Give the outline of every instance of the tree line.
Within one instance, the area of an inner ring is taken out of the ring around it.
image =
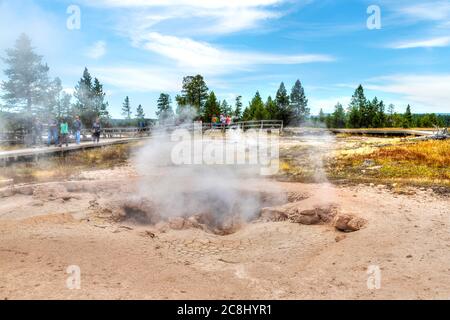
[[[375,97],[371,100],[366,98],[364,91],[363,86],[359,85],[352,97],[347,110],[345,110],[341,103],[337,103],[334,108],[334,112],[326,116],[321,108],[319,115],[311,119],[313,123],[325,123],[328,128],[372,128],[397,127],[407,128],[416,127],[429,128],[435,126],[441,127],[450,125],[450,115],[437,115],[433,113],[421,114],[413,114],[409,103],[404,112],[400,113],[396,112],[394,104],[390,104],[386,107],[384,102]]]
[[[184,77],[183,81],[181,94],[177,95],[175,98],[177,105],[175,113],[172,107],[172,101],[170,95],[166,93],[161,93],[157,102],[157,115],[159,119],[164,121],[189,115],[195,119],[210,122],[214,116],[224,115],[231,116],[235,121],[264,120],[283,120],[285,124],[297,125],[306,121],[310,114],[310,110],[307,106],[308,102],[301,81],[297,80],[291,90],[289,95],[282,81],[274,99],[270,95],[266,102],[263,101],[258,91],[245,109],[243,109],[242,96],[238,95],[235,99],[234,104],[230,104],[226,99],[220,101],[217,97],[214,91],[210,91],[202,75]]]
[[[179,118],[186,114],[194,114],[193,118],[207,122],[211,122],[211,118],[220,114],[232,116],[235,121],[264,120],[282,120],[285,125],[305,125],[321,126],[325,125],[329,128],[368,128],[401,127],[405,128],[416,127],[448,126],[450,122],[450,115],[437,115],[433,113],[421,114],[413,114],[410,105],[406,106],[405,112],[401,113],[396,112],[394,104],[390,104],[386,107],[384,101],[375,97],[371,100],[365,97],[363,85],[358,85],[347,108],[340,103],[336,104],[333,113],[326,115],[321,108],[317,116],[310,115],[310,110],[303,86],[299,79],[295,82],[289,95],[282,81],[273,99],[270,95],[264,103],[258,90],[247,107],[243,110],[242,96],[237,96],[233,106],[226,100],[219,101],[214,91],[210,91],[201,75],[184,77],[181,93],[174,98],[177,104],[176,112],[173,111],[171,97],[166,93],[161,93],[157,103],[157,115],[160,120]]]
[[[42,122],[46,122],[52,119],[68,119],[70,123],[77,114],[85,126],[90,127],[95,119],[99,117],[103,125],[109,125],[111,118],[109,111],[109,107],[103,85],[98,78],[92,76],[86,67],[81,77],[75,86],[72,95],[64,91],[60,78],[50,79],[48,65],[43,62],[43,57],[35,53],[30,38],[25,34],[21,34],[17,40],[14,47],[6,50],[6,56],[2,58],[6,65],[5,73],[7,80],[1,83],[2,93],[1,97],[6,104],[0,106],[3,117],[12,120],[7,121],[12,129],[27,126],[31,119],[36,119]],[[127,96],[122,109],[126,114],[127,124],[132,125],[136,123],[131,118],[132,111],[129,98]],[[143,107],[139,105],[136,109],[135,119],[139,121],[145,118]]]
[[[450,119],[448,115],[425,114],[421,115],[413,114],[408,104],[404,113],[397,113],[393,104],[385,106],[384,102],[376,97],[371,100],[366,98],[362,85],[358,86],[347,109],[338,102],[333,113],[325,115],[321,108],[319,116],[311,116],[305,91],[299,79],[295,82],[289,93],[282,81],[274,97],[270,96],[264,102],[258,90],[245,108],[239,94],[231,104],[225,99],[220,101],[213,90],[209,89],[202,75],[183,77],[181,93],[175,96],[176,110],[173,110],[171,96],[167,93],[161,93],[157,101],[156,115],[160,121],[173,120],[193,119],[211,122],[212,117],[222,115],[231,116],[235,121],[264,120],[282,120],[285,125],[300,125],[306,123],[317,125],[324,123],[327,127],[346,128],[394,127],[428,127],[449,125]],[[85,68],[81,77],[75,86],[72,94],[64,92],[60,78],[50,79],[48,65],[43,62],[43,57],[35,53],[29,37],[23,34],[17,40],[14,47],[6,50],[6,56],[3,60],[7,66],[4,72],[8,80],[1,82],[2,98],[6,105],[0,105],[0,111],[7,111],[9,117],[16,119],[14,123],[20,123],[20,119],[38,118],[42,121],[66,118],[73,119],[75,115],[79,116],[85,126],[90,126],[95,118],[99,116],[104,126],[112,122],[106,97],[102,83]],[[144,108],[139,104],[133,113],[130,99],[128,95],[124,100],[121,111],[125,118],[120,125],[141,125],[145,119]],[[2,113],[4,119],[6,113]]]

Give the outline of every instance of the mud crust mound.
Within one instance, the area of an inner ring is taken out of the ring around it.
[[[320,205],[315,204],[312,201],[304,200],[276,207],[268,207],[261,209],[260,220],[265,221],[270,221],[274,222],[287,221],[304,225],[333,225],[338,231],[347,232],[352,232],[357,231],[365,227],[367,223],[367,220],[358,217],[353,214],[340,212],[339,206],[333,203],[327,203]]]
[[[175,230],[182,230],[194,228],[203,230],[208,233],[219,235],[228,235],[236,232],[242,228],[245,224],[260,219],[260,211],[262,207],[293,202],[308,198],[308,194],[295,192],[287,192],[282,194],[267,192],[259,192],[241,191],[244,196],[256,199],[260,207],[249,213],[241,211],[245,210],[237,205],[227,207],[226,210],[218,205],[219,201],[202,197],[197,194],[192,194],[192,198],[208,203],[213,203],[208,209],[200,212],[194,212],[178,216],[174,211],[173,216],[162,216],[157,207],[151,200],[135,196],[123,199],[118,199],[102,204],[95,203],[93,209],[96,213],[96,217],[101,217],[116,223],[125,223],[135,225],[148,225],[153,226],[162,231],[170,229]]]

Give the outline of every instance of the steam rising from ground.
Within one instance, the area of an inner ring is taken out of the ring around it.
[[[3,118],[2,120],[3,117],[0,111],[0,135],[4,130],[4,129]]]
[[[264,179],[255,168],[243,165],[231,164],[212,165],[202,164],[174,165],[172,157],[172,153],[178,142],[171,141],[171,135],[165,130],[155,135],[137,154],[134,159],[140,179],[139,192],[138,197],[150,200],[157,213],[165,218],[204,214],[213,215],[216,220],[222,221],[230,217],[238,217],[244,220],[248,220],[259,214],[263,199],[259,193],[245,191],[252,189],[249,185],[251,181]],[[218,129],[217,137],[200,141],[205,148],[215,143],[223,143],[224,138]],[[234,142],[238,144],[243,143],[245,134],[240,132],[234,132],[233,137]],[[283,197],[278,189],[263,191],[277,193]],[[193,152],[192,157],[198,156],[199,151],[192,148]],[[199,141],[197,136],[194,143]]]
[[[326,164],[327,158],[334,156],[334,151],[337,143],[335,135],[325,128],[316,128],[316,124],[305,124],[309,127],[297,128],[292,128],[286,129],[286,137],[282,143],[281,149],[285,149],[281,152],[291,164],[290,165],[294,172],[301,172],[301,176],[309,182],[320,183],[322,187],[315,189],[320,193],[319,197],[323,198],[324,202],[337,201],[333,186],[328,180],[326,172]]]
[[[309,160],[313,169],[313,176],[314,182],[319,183],[328,182],[326,174],[325,165],[326,158],[330,156],[335,147],[336,140],[334,135],[327,130],[323,129],[313,134],[307,134],[302,138],[302,142],[303,142],[309,147],[307,148]]]

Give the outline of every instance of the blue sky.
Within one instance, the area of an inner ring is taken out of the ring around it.
[[[214,90],[219,98],[234,102],[235,95],[242,95],[246,104],[258,89],[265,100],[269,94],[273,96],[282,80],[290,90],[296,79],[302,80],[313,114],[321,109],[330,113],[338,100],[346,106],[357,84],[363,84],[370,98],[377,96],[385,101],[396,105],[396,111],[403,112],[407,103],[411,104],[413,112],[450,112],[450,1],[431,1],[299,0],[58,0],[0,0],[0,55],[4,55],[4,49],[11,47],[20,33],[25,32],[30,35],[37,52],[43,55],[50,68],[51,75],[60,77],[66,90],[71,93],[85,66],[104,84],[113,117],[120,117],[120,108],[125,95],[130,97],[133,108],[142,103],[147,116],[154,117],[156,101],[160,92],[170,93],[173,98],[180,90],[183,76],[200,73],[204,76],[210,89]],[[73,30],[67,29],[67,8],[71,5],[79,6],[81,12],[80,29]],[[371,14],[366,11],[370,5],[377,5],[381,11],[381,29],[368,29],[367,21]]]

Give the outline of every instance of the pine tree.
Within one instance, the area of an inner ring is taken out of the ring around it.
[[[265,107],[267,111],[268,115],[268,118],[272,120],[277,120],[279,117],[279,110],[277,107],[276,102],[271,98],[273,97],[269,96],[266,102]]]
[[[413,124],[413,119],[411,111],[411,108],[409,104],[408,103],[406,110],[406,111],[403,118],[404,118],[403,125],[404,128],[408,128],[412,126]]]
[[[47,94],[47,89],[49,85],[49,80],[48,75],[49,67],[42,62],[42,56],[36,54],[33,50],[30,39],[26,34],[21,34],[15,44],[14,48],[5,50],[7,57],[3,59],[4,63],[8,66],[4,72],[8,80],[1,83],[1,88],[4,92],[2,97],[6,103],[6,108],[14,111],[25,112],[30,115],[40,111],[38,106],[43,104],[48,99]]]
[[[203,121],[207,123],[211,122],[211,121],[214,116],[218,116],[221,114],[221,110],[220,105],[218,101],[214,92],[215,91],[211,91],[204,105],[203,117]]]
[[[387,112],[388,112],[387,119],[387,126],[389,127],[393,127],[394,123],[394,118],[395,106],[393,104],[389,104]]]
[[[91,90],[92,102],[92,106],[93,110],[97,116],[98,116],[103,120],[109,118],[108,106],[108,102],[105,102],[105,98],[106,94],[103,90],[103,85],[99,82],[100,81],[96,78],[95,77],[93,86]]]
[[[242,115],[242,119],[243,121],[247,121],[252,120],[252,115],[250,113],[250,108],[248,107],[246,107]]]
[[[291,108],[293,113],[293,117],[292,122],[297,125],[305,121],[308,116],[309,116],[310,110],[307,106],[308,104],[308,100],[305,95],[304,89],[301,84],[300,80],[297,80],[294,85],[291,91],[290,98]]]
[[[231,116],[233,112],[231,107],[226,100],[223,100],[221,104],[221,113],[227,116]]]
[[[367,127],[368,122],[367,107],[367,100],[364,94],[364,90],[361,84],[355,91],[352,97],[351,101],[349,105],[349,124],[348,122],[349,127],[354,128]]]
[[[247,116],[251,117],[247,120],[265,120],[269,118],[269,116],[262,99],[258,91],[257,91],[249,106],[249,115]]]
[[[144,120],[145,118],[145,114],[143,108],[141,104],[139,104],[136,110],[136,119],[140,120]]]
[[[44,115],[46,119],[50,119],[54,117],[61,117],[61,102],[63,90],[61,79],[57,78],[49,84],[47,100],[45,101],[46,106],[45,110],[42,110],[42,114]]]
[[[58,100],[58,104],[57,111],[58,109],[57,117],[60,118],[64,118],[71,117],[72,115],[71,101],[72,97],[70,94],[63,92],[59,99]]]
[[[350,128],[360,128],[361,118],[361,116],[358,108],[354,106],[350,106],[348,112],[348,121],[347,126]]]
[[[379,127],[381,128],[386,127],[387,120],[385,112],[385,106],[383,100],[381,100],[378,105],[377,112],[377,116],[379,119],[379,124],[375,127]]]
[[[379,127],[380,123],[380,119],[377,115],[379,103],[377,97],[373,97],[375,98],[370,102],[368,102],[366,111],[367,113],[366,127]]]
[[[171,99],[169,94],[165,93],[161,93],[158,99],[157,103],[157,107],[156,116],[157,114],[159,120],[164,123],[165,122],[174,118],[174,113],[171,104]]]
[[[179,107],[183,107],[188,106],[194,107],[199,114],[201,112],[208,97],[208,88],[203,78],[200,74],[195,76],[190,76],[184,77],[182,87],[182,94],[175,97]]]
[[[240,120],[242,117],[242,107],[243,105],[241,99],[242,101],[242,95],[241,97],[240,95],[236,97],[235,106],[234,116],[236,120]]]
[[[80,114],[82,114],[86,112],[90,112],[94,111],[93,100],[93,88],[92,77],[89,72],[87,68],[85,68],[82,77],[79,81],[75,87],[74,96],[76,100],[75,106]]]
[[[324,123],[326,119],[325,115],[322,108],[321,108],[319,112],[318,118],[319,120],[319,122]]]
[[[122,108],[122,116],[123,114],[126,118],[126,119],[130,120],[131,118],[132,110],[131,112],[130,100],[128,96],[127,95],[123,103]]]
[[[276,99],[275,99],[278,110],[279,108],[278,120],[282,120],[285,126],[289,125],[292,119],[293,115],[290,105],[289,97],[286,90],[284,83],[282,82],[276,94]]]
[[[329,114],[325,116],[325,121],[324,121],[326,125],[327,128],[332,128],[333,126],[333,116]]]
[[[335,110],[332,115],[332,121],[331,123],[333,128],[344,128],[345,126],[346,121],[346,117],[344,109],[341,103],[337,103],[335,107]]]

